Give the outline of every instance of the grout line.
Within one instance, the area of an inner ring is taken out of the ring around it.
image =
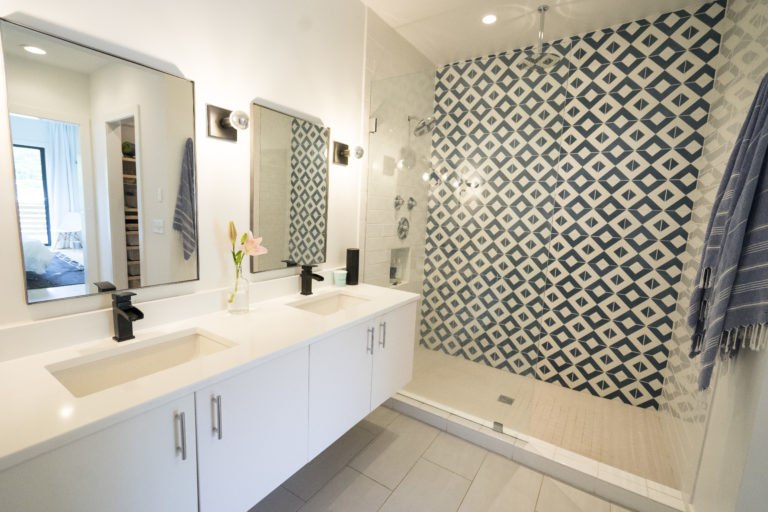
[[[298,499],[304,503],[305,503],[309,500],[305,500],[288,489],[281,484],[279,487],[281,488]]]
[[[382,502],[381,506],[377,510],[381,510],[381,509],[391,496],[394,491],[367,475],[355,469],[348,465],[344,467],[346,467],[357,473],[365,478],[386,489],[389,493],[386,499]]]
[[[421,461],[421,457],[419,457],[400,480],[394,488],[390,489],[389,487],[374,480],[381,485],[390,490],[390,494],[387,498],[378,509],[379,511],[383,507],[392,495],[412,471],[420,459]]]
[[[536,501],[534,506],[534,510],[536,510],[538,506],[540,498],[541,498],[541,492],[543,488],[543,483],[545,478],[548,476],[540,472],[536,472],[542,475],[542,478],[539,485],[539,489],[537,493],[537,496]]]
[[[597,494],[593,491],[588,491],[584,489],[584,488],[577,484],[570,483],[560,479],[560,478],[549,474],[542,470],[535,467],[535,465],[531,466],[526,464],[522,464],[513,457],[512,460],[542,475],[542,476],[551,478],[558,481],[592,495],[606,502],[611,503],[607,498]],[[596,474],[594,475],[590,475],[572,467],[570,468],[574,470],[578,471],[583,474],[587,475],[598,480],[602,480],[610,484],[611,483],[603,479]],[[475,444],[467,439],[465,439],[459,435],[455,435],[450,433],[446,431],[449,435],[453,435],[471,444]],[[635,492],[621,485],[617,486],[629,492],[633,493]],[[656,502],[657,501],[652,499],[645,495],[642,499],[649,500],[652,502]],[[624,418],[625,422],[631,422],[631,418]],[[542,455],[537,456],[547,459],[554,460],[549,458]],[[421,410],[430,414],[435,414],[430,412],[423,409]],[[412,418],[423,423],[427,423],[416,418]],[[566,464],[563,464],[565,467],[571,467]],[[407,416],[409,414],[401,413]],[[486,449],[488,452],[493,451]],[[541,492],[541,488],[540,486],[539,492]],[[622,468],[615,468],[620,470]],[[615,483],[610,485],[616,485]],[[561,462],[557,464],[562,464]],[[607,462],[603,464],[608,464]],[[642,496],[641,494],[637,496]],[[644,480],[648,480],[644,478]]]
[[[328,485],[328,483],[341,473],[345,467],[349,467],[355,470],[349,466],[350,462],[360,453],[372,443],[378,436],[378,435],[374,435],[369,431],[361,427],[360,428],[364,431],[369,433],[373,435],[373,437],[350,457],[348,461],[337,471],[316,491],[306,500],[302,501],[308,502],[316,495]],[[330,446],[324,450],[314,458],[306,463],[302,468],[302,469],[316,459],[326,451]],[[342,435],[342,437],[348,433],[351,430],[356,427],[360,423],[358,423],[349,430]],[[297,496],[299,499],[303,499],[301,497]],[[383,433],[385,429],[379,434]],[[330,445],[332,446],[335,442]]]
[[[397,483],[394,488],[390,488],[389,486],[382,483],[367,475],[364,475],[368,478],[372,480],[378,484],[383,486],[388,489],[392,492],[397,488],[412,470],[413,468],[427,450],[434,442],[437,437],[437,434],[430,442],[427,447],[421,452],[415,461],[405,474]],[[423,424],[431,427],[431,426],[412,417],[408,416],[409,419],[416,421]],[[386,431],[388,430],[386,428],[382,433]],[[439,436],[439,429],[435,429],[438,430],[438,434]],[[365,473],[359,472],[363,475]]]
[[[486,452],[481,463],[478,468],[473,477],[470,481],[470,485],[468,487],[457,508],[457,511],[460,510],[470,490],[474,484],[474,482],[478,475],[480,470],[487,459],[490,451],[486,450]]]
[[[474,480],[473,476],[471,479],[454,471],[453,470],[423,456],[418,459],[429,463],[447,471],[452,474],[470,482],[470,483]]]

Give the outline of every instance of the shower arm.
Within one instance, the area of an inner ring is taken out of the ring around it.
[[[544,21],[545,15],[549,8],[549,5],[542,5],[537,8],[540,15],[540,22],[538,36],[538,48],[537,53],[539,55],[543,54],[543,49],[544,27]]]

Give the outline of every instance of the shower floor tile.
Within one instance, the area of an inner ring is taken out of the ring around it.
[[[415,354],[413,380],[404,388],[405,392],[420,396],[443,405],[455,412],[459,411],[490,422],[501,422],[504,427],[541,440],[639,476],[674,488],[678,488],[658,413],[655,409],[643,409],[625,404],[616,400],[609,400],[507,372],[424,348],[418,347]],[[515,399],[512,404],[501,403],[498,399],[501,394]]]

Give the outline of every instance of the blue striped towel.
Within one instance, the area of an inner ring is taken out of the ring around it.
[[[184,259],[189,260],[196,248],[195,209],[195,182],[194,151],[192,138],[187,138],[185,145],[181,169],[181,175],[174,215],[173,228],[181,234]]]
[[[691,358],[701,353],[701,367],[698,384],[701,391],[709,386],[718,352],[725,357],[734,357],[740,348],[763,349],[768,345],[768,74],[763,79],[732,152],[714,202],[712,214],[706,232],[704,250],[689,311],[688,323],[693,330]]]

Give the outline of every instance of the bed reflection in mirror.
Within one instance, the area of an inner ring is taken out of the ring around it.
[[[0,25],[9,106],[13,164],[27,301],[31,303],[103,292],[193,280],[198,278],[196,242],[196,199],[194,159],[194,113],[193,82],[84,47],[1,20]],[[31,45],[46,52],[31,53],[24,48]]]
[[[79,125],[47,119],[11,114],[10,118],[13,137],[13,154],[19,221],[23,247],[25,274],[28,293],[33,297],[43,295],[41,291],[52,287],[61,296],[86,294],[85,265],[82,218],[84,213]]]

